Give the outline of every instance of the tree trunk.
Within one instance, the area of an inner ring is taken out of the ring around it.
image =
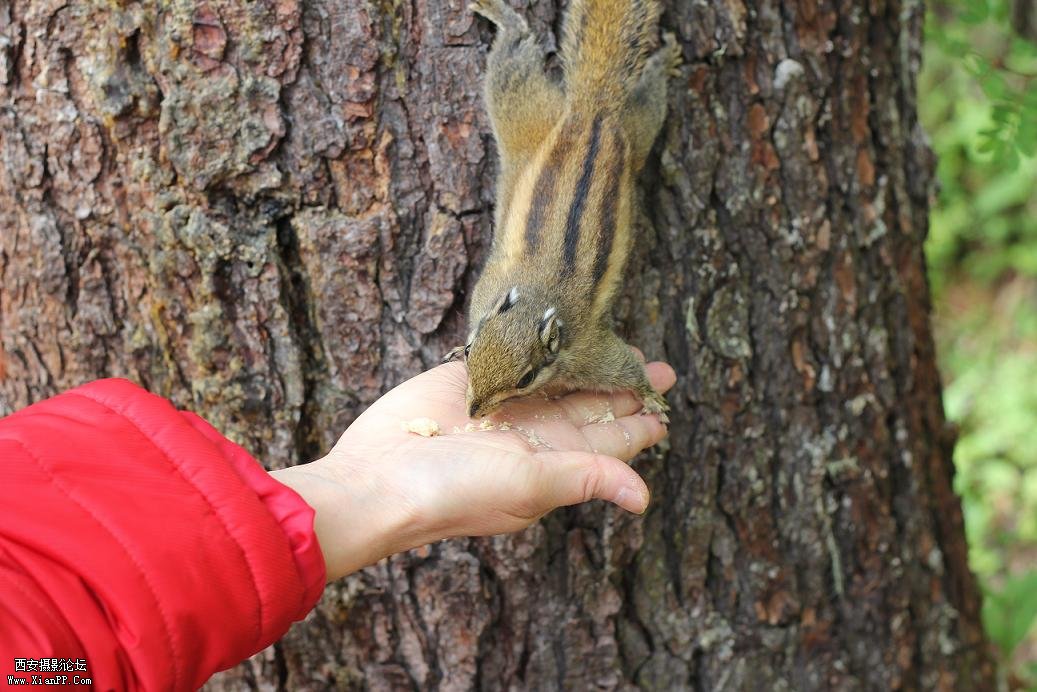
[[[923,254],[934,165],[915,111],[923,5],[917,0],[856,2],[668,2],[662,23],[682,41],[686,63],[671,88],[670,116],[642,182],[646,213],[617,317],[630,341],[678,370],[667,448],[637,461],[655,496],[643,519],[597,503],[555,512],[520,535],[444,542],[394,557],[327,589],[320,606],[277,645],[209,683],[215,689],[554,689],[619,688],[725,690],[990,689],[993,678],[952,478],[953,431],[942,413]],[[462,308],[489,244],[495,155],[479,87],[492,30],[457,0],[309,0],[88,2],[0,0],[0,409],[5,413],[95,377],[123,375],[201,414],[271,467],[315,459],[378,394],[436,362],[463,332]],[[559,27],[559,2],[538,0],[522,10],[550,46]]]

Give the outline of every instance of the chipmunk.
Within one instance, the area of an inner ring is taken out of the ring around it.
[[[631,248],[635,201],[634,184],[666,116],[667,79],[680,65],[681,52],[672,35],[666,35],[660,50],[648,56],[659,13],[657,0],[573,0],[566,16],[560,54],[563,64],[563,84],[556,84],[544,73],[545,55],[525,20],[503,0],[475,0],[469,8],[497,25],[498,32],[488,58],[484,95],[500,157],[495,218],[496,230],[489,258],[476,285],[469,308],[467,344],[453,349],[444,360],[465,357],[469,373],[467,404],[470,417],[484,417],[504,401],[546,388],[608,390],[632,389],[644,402],[643,413],[658,413],[665,422],[668,404],[651,386],[641,362],[613,330],[611,311]]]

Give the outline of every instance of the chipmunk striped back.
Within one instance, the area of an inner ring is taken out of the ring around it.
[[[631,144],[621,116],[638,85],[658,19],[659,7],[655,0],[574,0],[565,15],[561,52],[564,69],[564,109],[548,135],[516,179],[507,197],[509,207],[497,217],[502,222],[496,233],[493,262],[499,261],[502,274],[540,277],[558,287],[572,307],[595,321],[609,311],[625,266],[631,242],[633,179],[641,163],[631,154]]]
[[[516,183],[511,206],[497,235],[494,254],[499,271],[521,283],[535,277],[545,285],[555,286],[559,298],[591,319],[598,319],[609,309],[629,252],[632,215],[633,176],[629,144],[615,115],[607,112],[589,113],[571,110],[558,125]]]

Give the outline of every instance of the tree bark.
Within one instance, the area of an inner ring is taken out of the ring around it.
[[[923,7],[919,0],[764,2],[668,0],[662,23],[682,41],[686,63],[671,87],[669,119],[644,177],[642,229],[617,317],[628,340],[677,368],[669,444],[635,462],[655,494],[648,515],[636,518],[599,503],[558,511],[519,535],[444,542],[396,556],[330,587],[314,612],[275,646],[209,683],[213,689],[614,689],[781,690],[990,689],[994,681],[952,479],[953,432],[942,412],[923,253],[934,163],[915,112]],[[491,29],[457,0],[198,0],[99,2],[0,0],[0,411],[5,413],[95,377],[125,376],[203,415],[271,468],[315,459],[378,394],[436,362],[464,331],[462,309],[490,239],[495,153],[479,90]],[[555,44],[561,3],[538,0],[521,9],[549,46]]]

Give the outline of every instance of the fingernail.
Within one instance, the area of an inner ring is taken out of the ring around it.
[[[643,514],[647,508],[649,500],[648,493],[631,488],[623,487],[618,492],[615,498],[614,502],[628,511],[638,514]]]

